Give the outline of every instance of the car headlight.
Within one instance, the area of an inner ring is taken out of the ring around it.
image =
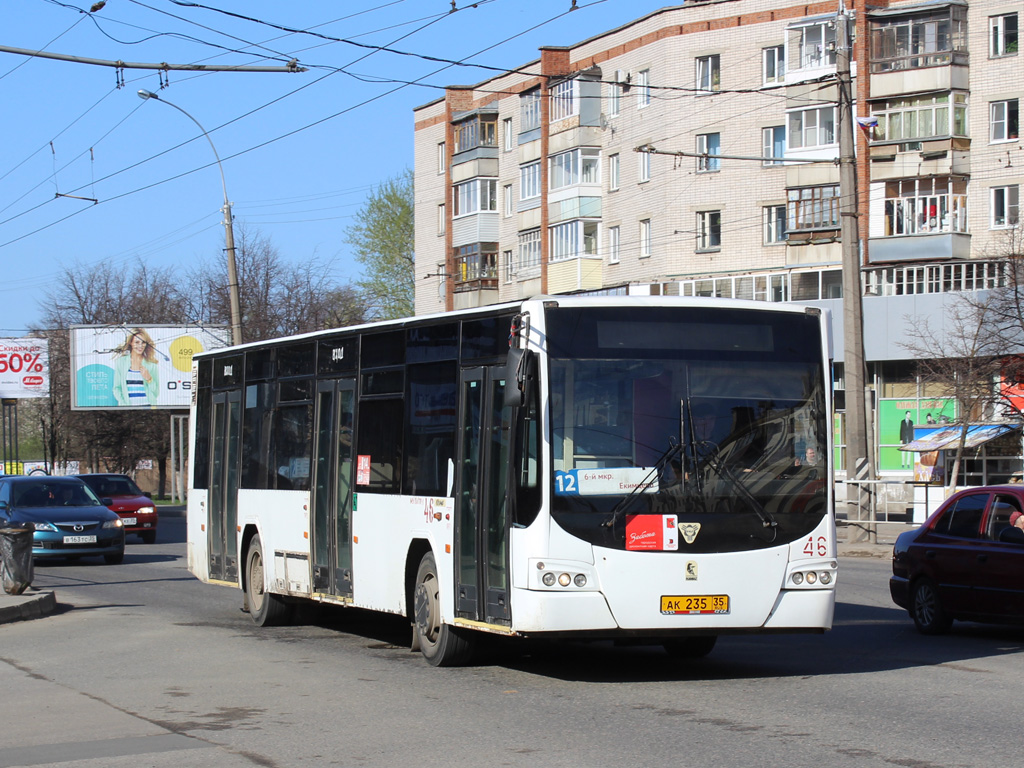
[[[58,530],[54,524],[46,522],[35,522],[33,524],[35,530],[40,531],[56,532]]]
[[[151,514],[155,512],[155,508],[151,506],[145,506],[147,507],[142,507],[137,510],[137,514]]]
[[[121,518],[116,518],[116,519],[104,521],[101,527],[105,529],[116,528],[121,528],[123,525]]]

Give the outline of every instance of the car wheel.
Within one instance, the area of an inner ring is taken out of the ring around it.
[[[121,564],[124,559],[124,552],[123,548],[120,552],[112,554],[108,554],[104,555],[104,560],[106,564],[110,565],[114,565]]]
[[[430,664],[439,667],[461,665],[470,662],[475,646],[474,640],[459,630],[441,622],[439,586],[436,563],[432,552],[427,552],[422,558],[416,576],[414,596],[414,648],[418,648]]]
[[[143,543],[148,544],[154,544],[156,541],[156,533],[155,529],[150,531],[146,531],[140,534]]]
[[[292,607],[278,595],[266,591],[264,560],[261,541],[259,535],[255,535],[251,540],[246,560],[246,595],[250,615],[257,626],[274,626],[288,623]]]
[[[910,612],[918,631],[926,635],[934,635],[946,632],[952,624],[952,619],[947,615],[942,607],[936,585],[930,579],[922,579],[914,584],[911,600]]]
[[[705,636],[695,636],[666,641],[662,644],[665,650],[671,657],[679,659],[689,659],[702,658],[708,655],[715,646],[718,638],[715,634]]]

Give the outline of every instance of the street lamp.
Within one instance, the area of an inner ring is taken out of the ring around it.
[[[160,98],[157,94],[140,88],[138,95],[142,100],[154,99],[174,108],[193,121],[207,139],[216,158],[221,177],[224,199],[224,204],[223,208],[226,246],[231,323],[232,343],[236,345],[242,344],[240,311],[239,290],[237,275],[231,209],[232,205],[228,198],[225,179],[222,164],[216,149],[209,135],[200,123],[190,114],[182,108],[173,103]]]

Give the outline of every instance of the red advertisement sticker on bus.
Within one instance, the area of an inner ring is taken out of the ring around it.
[[[370,471],[371,457],[368,455],[357,455],[357,464],[356,485],[370,485]]]
[[[626,550],[637,550],[674,551],[678,549],[678,540],[677,517],[673,515],[641,515],[627,515],[626,522]]]

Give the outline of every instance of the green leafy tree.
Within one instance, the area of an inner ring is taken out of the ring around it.
[[[384,182],[370,193],[361,209],[354,216],[355,221],[347,228],[345,241],[350,245],[364,269],[364,279],[357,283],[373,319],[390,319],[414,315],[415,262],[414,249],[414,188],[412,172],[407,169],[400,174]]]

